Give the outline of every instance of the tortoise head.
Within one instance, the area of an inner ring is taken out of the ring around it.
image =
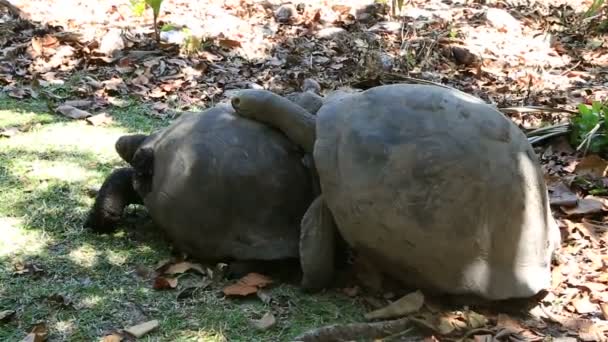
[[[307,152],[311,152],[314,146],[315,134],[315,117],[297,104],[283,97],[266,90],[256,89],[246,89],[240,91],[232,98],[231,103],[237,115],[264,123],[281,131],[293,142],[300,146]]]
[[[132,135],[128,135],[122,136],[117,140],[115,144],[115,148],[120,157],[128,163],[131,164],[134,155],[137,150],[148,136],[143,134],[134,134]]]
[[[246,89],[238,92],[231,100],[231,104],[234,110],[241,116],[258,120],[266,123],[265,116],[269,113],[268,109],[276,105],[272,100],[276,100],[271,92],[262,90]]]

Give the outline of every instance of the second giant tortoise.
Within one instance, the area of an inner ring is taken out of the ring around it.
[[[431,291],[450,294],[470,294],[493,300],[532,296],[550,285],[551,256],[559,241],[559,232],[550,211],[546,187],[537,157],[523,132],[500,112],[476,98],[458,91],[436,86],[399,84],[375,87],[359,93],[341,95],[324,103],[315,116],[284,98],[265,90],[243,90],[233,98],[232,104],[238,114],[264,122],[279,129],[313,156],[322,192],[307,211],[319,219],[317,236],[322,236],[324,230],[337,229],[354,251],[370,260],[382,271],[406,284]],[[313,237],[300,242],[312,244],[319,252],[301,256],[303,265],[318,265],[316,258],[331,256],[331,246],[322,239]]]
[[[88,219],[87,225],[96,231],[107,232],[115,228],[125,206],[131,203],[143,203],[156,226],[168,236],[178,250],[200,260],[273,260],[299,258],[300,225],[306,211],[316,194],[311,171],[302,161],[304,154],[298,146],[278,131],[255,121],[236,116],[230,106],[210,108],[200,113],[184,113],[169,126],[150,135],[132,135],[120,137],[116,144],[117,153],[132,166],[115,170],[102,185]]]

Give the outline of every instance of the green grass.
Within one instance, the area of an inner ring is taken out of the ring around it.
[[[334,292],[305,296],[298,288],[284,284],[273,287],[269,293],[278,304],[265,304],[257,299],[238,300],[221,297],[221,284],[215,284],[185,300],[176,300],[178,291],[154,291],[150,281],[137,275],[136,270],[142,268],[153,269],[158,262],[171,256],[169,246],[155,233],[143,231],[146,219],[135,220],[131,214],[118,232],[111,235],[96,235],[82,228],[82,222],[93,201],[88,189],[98,187],[113,168],[122,164],[113,148],[116,137],[128,132],[147,132],[167,124],[166,120],[154,119],[144,115],[146,108],[135,104],[119,110],[110,110],[116,125],[96,128],[81,121],[72,121],[50,113],[43,103],[0,98],[0,128],[19,127],[24,131],[10,138],[0,138],[0,310],[16,310],[16,316],[9,322],[0,324],[0,341],[17,341],[23,338],[33,324],[42,321],[50,328],[50,341],[95,341],[110,332],[152,319],[158,319],[161,326],[141,341],[285,341],[306,330],[320,325],[361,320],[362,308],[352,299]],[[278,318],[277,326],[262,333],[252,327],[248,320],[258,318],[270,309]],[[30,262],[45,270],[41,275],[13,275],[14,265]],[[71,304],[63,307],[50,299],[55,294],[69,299]]]

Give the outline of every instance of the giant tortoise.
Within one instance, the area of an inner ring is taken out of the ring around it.
[[[319,238],[335,227],[354,251],[371,261],[387,275],[409,285],[437,293],[461,295],[468,294],[491,300],[533,296],[550,284],[550,267],[552,254],[558,244],[559,232],[550,211],[547,191],[537,157],[523,132],[500,112],[476,98],[456,90],[430,85],[393,84],[375,87],[358,93],[341,95],[324,103],[315,116],[285,98],[264,90],[242,90],[231,101],[238,115],[263,122],[281,131],[313,156],[322,192],[308,210],[310,216],[319,218],[316,235],[300,242],[315,247],[300,249],[320,252],[301,255],[303,267],[320,264],[318,258],[331,256],[331,245]],[[332,272],[327,268],[316,272]]]
[[[106,179],[97,196],[86,225],[99,232],[108,232],[114,230],[126,206],[131,203],[143,203],[155,224],[168,236],[177,249],[199,260],[273,260],[299,257],[300,224],[307,209],[317,194],[310,168],[302,161],[305,156],[302,149],[278,131],[255,121],[236,116],[230,104],[216,106],[199,113],[184,113],[169,126],[150,135],[130,135],[121,137],[116,143],[117,153],[132,166],[117,169]]]

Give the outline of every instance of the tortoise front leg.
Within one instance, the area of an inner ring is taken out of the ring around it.
[[[96,197],[95,202],[88,216],[84,226],[90,228],[94,231],[100,233],[109,233],[115,230],[116,226],[123,214],[124,208],[130,204],[142,204],[141,198],[135,191],[133,187],[133,180],[134,172],[133,168],[120,168],[113,171],[106,179],[102,185]]]
[[[312,291],[316,291],[326,287],[330,284],[334,277],[335,237],[337,229],[333,216],[323,199],[321,194],[313,202],[308,209],[303,218],[301,224],[300,244],[299,248],[300,252],[300,262],[303,274],[301,286],[306,290]]]

